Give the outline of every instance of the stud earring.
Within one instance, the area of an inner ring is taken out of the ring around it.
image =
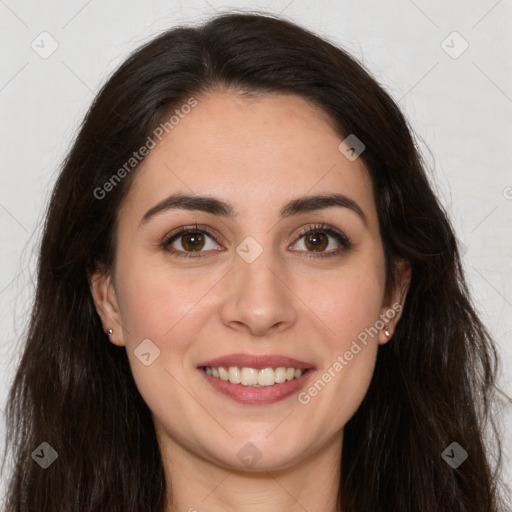
[[[109,338],[110,340],[110,338],[113,333],[113,329],[110,329],[104,333],[107,334]]]
[[[388,338],[390,335],[390,333],[387,327],[384,331],[384,333]]]

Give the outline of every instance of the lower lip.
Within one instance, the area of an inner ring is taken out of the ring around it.
[[[248,405],[265,405],[274,403],[284,399],[298,392],[315,372],[312,368],[300,377],[283,383],[259,387],[239,385],[209,375],[202,369],[199,370],[214,389],[230,398],[236,402]]]

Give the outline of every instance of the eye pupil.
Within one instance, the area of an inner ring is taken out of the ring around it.
[[[202,249],[204,245],[204,237],[199,233],[187,233],[182,236],[181,242],[183,246],[186,250],[190,250],[195,251]]]
[[[310,233],[306,238],[306,244],[310,249],[310,243],[312,247],[312,250],[316,251],[320,249],[321,250],[325,249],[326,245],[327,238],[324,234],[318,233]]]
[[[310,225],[309,230],[300,234],[299,239],[306,246],[306,250],[299,251],[309,253],[307,257],[334,256],[340,255],[348,250],[352,248],[352,244],[346,237],[335,230],[322,224],[321,226],[316,226]],[[197,257],[205,255],[203,251],[208,237],[216,241],[216,236],[209,231],[201,228],[195,225],[195,229],[187,228],[181,229],[176,235],[170,235],[162,241],[161,245],[164,250],[171,252],[173,256],[190,257]],[[335,239],[339,245],[341,245],[340,249],[328,251],[329,242],[329,238]],[[174,243],[179,241],[181,248],[173,247]],[[211,253],[214,251],[206,251],[206,253]]]

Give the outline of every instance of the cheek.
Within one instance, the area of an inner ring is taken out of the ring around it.
[[[188,324],[186,320],[189,315],[193,314],[197,304],[203,308],[208,302],[206,292],[214,286],[211,276],[204,275],[204,278],[197,279],[197,274],[190,272],[171,271],[156,265],[150,265],[146,262],[131,260],[119,265],[119,275],[123,277],[119,282],[119,305],[124,330],[128,336],[125,342],[129,345],[136,343],[138,339],[153,338],[162,342],[168,338],[183,339],[187,337],[186,329]]]
[[[377,260],[374,265],[366,265],[364,270],[358,272],[350,271],[333,274],[329,280],[325,282],[324,292],[320,294],[320,288],[316,287],[314,294],[310,294],[310,306],[322,321],[324,334],[322,347],[324,364],[309,387],[300,398],[301,404],[310,404],[318,410],[338,410],[340,414],[332,426],[333,429],[339,428],[340,424],[345,424],[355,412],[366,394],[374,370],[378,347],[379,317],[381,310],[384,291],[384,270]]]
[[[345,281],[346,287],[330,295],[330,300],[324,302],[324,312],[320,315],[329,327],[329,335],[324,335],[322,339],[323,364],[308,387],[298,395],[299,402],[312,414],[323,420],[319,422],[318,432],[324,435],[333,435],[346,424],[358,409],[366,394],[374,372],[378,346],[378,332],[375,328],[375,324],[378,319],[381,304],[379,293],[381,289],[365,281],[357,279],[353,281]],[[327,417],[331,418],[328,423],[323,422]]]
[[[172,340],[173,353],[178,354],[185,351],[189,343],[208,320],[223,304],[222,292],[230,277],[219,284],[223,271],[211,269],[207,272],[200,269],[170,269],[148,261],[135,253],[118,260],[118,297],[127,347],[133,348],[146,338],[152,339],[164,346]],[[324,335],[323,352],[342,353],[350,347],[351,342],[375,324],[381,310],[384,288],[384,266],[377,251],[365,251],[365,254],[355,255],[348,263],[328,271],[308,270],[309,274],[304,274],[304,268],[292,270],[288,275],[290,287],[300,299],[296,307],[303,310],[298,319],[298,324],[307,329],[317,327]]]
[[[185,382],[187,377],[186,362],[187,351],[200,326],[194,305],[204,296],[207,283],[203,281],[192,284],[192,278],[188,281],[165,269],[142,260],[137,260],[134,256],[118,262],[118,300],[123,327],[124,340],[133,376],[139,391],[153,414],[159,418],[165,418],[175,429],[180,423],[179,418],[169,415],[169,410],[186,410],[188,397],[187,393],[182,392],[181,383]],[[148,366],[140,357],[142,353],[150,353]],[[138,349],[143,346],[147,347],[144,352]],[[150,340],[153,345],[148,344],[146,340]]]
[[[375,325],[381,312],[384,290],[384,274],[382,265],[376,262],[372,265],[368,265],[355,272],[353,267],[345,269],[337,273],[333,273],[323,281],[323,286],[310,287],[309,301],[308,306],[318,314],[328,328],[331,349],[346,350],[350,345],[351,341]],[[376,333],[372,329],[372,334]]]

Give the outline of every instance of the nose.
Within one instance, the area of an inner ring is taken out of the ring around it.
[[[271,250],[264,250],[256,260],[249,263],[237,255],[234,263],[234,267],[227,277],[227,290],[220,312],[223,323],[230,328],[242,332],[250,333],[255,336],[264,336],[290,328],[297,321],[297,296],[293,293],[290,270],[274,257]]]

